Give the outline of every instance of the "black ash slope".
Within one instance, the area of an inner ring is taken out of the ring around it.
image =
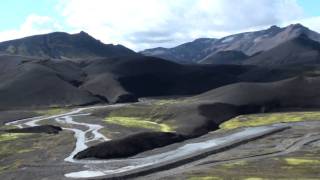
[[[262,66],[266,67],[267,66],[280,66],[297,65],[316,64],[320,64],[320,43],[311,39],[305,34],[301,34],[301,35],[295,38],[281,44],[275,47],[270,50],[263,52],[244,61],[244,64],[251,65]]]
[[[300,77],[269,83],[237,83],[221,87],[193,97],[187,99],[183,102],[166,107],[166,111],[175,117],[174,120],[170,119],[164,121],[168,123],[173,120],[176,125],[176,133],[183,138],[177,140],[180,141],[190,138],[200,136],[210,131],[218,129],[220,124],[238,115],[244,114],[270,112],[278,111],[284,108],[320,108],[320,93],[318,90],[320,87],[320,77]],[[150,144],[147,137],[142,134],[133,137],[143,144],[140,145],[143,147],[147,146],[148,148],[137,148],[136,145],[128,142],[133,136],[130,136],[124,139],[106,142],[89,148],[88,149],[78,153],[75,157],[79,159],[88,158],[99,158],[106,159],[123,157],[127,157],[151,149],[159,147],[159,144]],[[173,143],[169,137],[167,143],[163,143],[162,146]],[[160,133],[161,137],[164,133]]]
[[[62,32],[56,32],[47,34],[31,36],[20,39],[12,40],[0,43],[0,54],[19,55],[25,56],[40,57],[48,58],[65,59],[79,59],[99,57],[113,57],[129,55],[135,55],[135,52],[121,45],[104,44],[98,40],[95,39],[85,32],[81,32],[77,34],[70,34]]]

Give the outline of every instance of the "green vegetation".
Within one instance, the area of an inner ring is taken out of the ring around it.
[[[9,170],[16,170],[21,166],[22,162],[21,160],[17,160],[12,164],[8,165],[0,166],[0,175],[5,172]]]
[[[248,163],[245,161],[238,161],[236,162],[224,164],[222,165],[228,168],[231,168],[237,166],[245,165]]]
[[[0,134],[0,142],[8,141],[12,141],[17,139],[18,138],[24,136],[29,135],[31,134],[21,133],[6,133],[4,134]]]
[[[168,112],[167,111],[167,106],[161,105],[151,105],[153,106],[147,105],[129,105],[131,106],[127,106],[112,110],[112,112],[108,115],[112,117],[115,116],[124,117],[122,116],[129,117],[139,117],[153,119],[160,119],[166,116]]]
[[[68,109],[62,108],[53,108],[49,109],[36,111],[36,113],[47,116],[58,115],[64,113],[65,113],[69,110]]]
[[[271,113],[259,114],[245,115],[241,115],[228,121],[227,121],[220,125],[221,130],[222,129],[233,129],[241,127],[246,127],[257,126],[268,125],[278,123],[295,122],[313,120],[320,120],[320,112],[289,112],[287,113]]]
[[[239,163],[224,164],[212,166],[211,168],[192,171],[187,172],[184,174],[189,180],[206,179],[212,180],[209,178],[216,179],[225,179],[258,180],[281,179],[285,180],[296,179],[302,180],[309,179],[318,179],[320,162],[318,157],[318,153],[316,153],[312,156],[287,157],[275,158],[269,158],[261,160],[251,161],[246,161],[246,164],[242,161]]]
[[[289,165],[308,165],[306,164],[313,165],[320,165],[320,160],[309,159],[299,158],[285,158],[286,163]]]
[[[26,136],[14,136],[10,135],[10,140],[0,141],[0,176],[6,173],[11,172],[18,172],[22,164],[42,164],[47,162],[50,160],[56,160],[56,158],[61,158],[62,161],[65,156],[65,153],[69,151],[74,146],[73,141],[73,133],[63,132],[54,136],[46,134],[29,134]]]
[[[105,122],[122,126],[128,128],[139,128],[152,130],[154,131],[171,132],[175,131],[174,126],[174,121],[173,114],[167,110],[169,106],[163,105],[146,105],[141,104],[137,105],[131,105],[115,109],[112,110],[105,119]]]
[[[190,180],[224,180],[222,178],[213,176],[202,176],[204,177],[198,176],[200,177],[191,177],[187,179]]]
[[[169,132],[173,131],[170,126],[169,126],[165,124],[153,122],[152,119],[135,117],[124,117],[114,116],[112,117],[108,117],[105,119],[107,123],[115,124],[127,127],[138,128],[152,129],[152,130],[165,132]]]

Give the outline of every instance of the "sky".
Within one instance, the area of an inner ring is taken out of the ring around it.
[[[73,33],[84,31],[96,38],[107,44],[122,44],[134,50],[138,51],[149,48],[160,47],[172,47],[201,37],[220,38],[232,34],[247,31],[252,31],[267,28],[272,25],[277,25],[283,27],[295,23],[300,23],[308,27],[313,30],[320,32],[320,0],[0,0],[0,41],[4,41],[37,34],[43,34],[58,31]]]

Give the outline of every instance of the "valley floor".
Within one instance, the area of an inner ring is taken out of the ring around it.
[[[150,131],[174,131],[176,125],[157,120],[150,117],[160,117],[163,109],[156,109],[156,115],[144,114],[139,113],[140,118],[126,116],[131,113],[136,113],[135,108],[141,109],[146,108],[148,112],[152,111],[149,106],[163,106],[174,103],[174,101],[162,100],[156,100],[130,104],[91,107],[80,109],[55,109],[27,112],[33,116],[41,116],[41,118],[22,121],[16,121],[0,127],[6,129],[19,125],[23,127],[34,123],[38,125],[49,124],[62,126],[64,130],[57,135],[39,134],[28,134],[0,133],[0,179],[53,179],[94,178],[127,177],[141,179],[201,179],[205,180],[220,179],[319,179],[320,175],[318,170],[320,166],[320,113],[314,112],[270,113],[255,115],[238,116],[221,125],[221,129],[200,137],[142,153],[130,158],[118,160],[92,161],[88,160],[82,161],[77,161],[67,158],[79,148],[84,149],[83,145],[93,145],[109,139],[118,139],[137,132]],[[6,119],[4,113],[0,119]],[[72,122],[68,118],[72,117]]]

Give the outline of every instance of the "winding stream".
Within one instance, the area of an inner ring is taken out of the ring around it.
[[[88,170],[76,172],[72,172],[65,174],[66,177],[71,178],[85,178],[118,175],[122,173],[140,170],[161,165],[165,166],[165,165],[187,157],[191,157],[195,154],[217,148],[223,148],[233,143],[237,143],[252,138],[258,137],[278,130],[285,127],[282,125],[278,125],[247,128],[242,130],[225,136],[200,142],[186,144],[170,151],[141,158],[133,158],[110,160],[77,160],[73,159],[74,155],[88,147],[87,144],[93,141],[98,141],[102,142],[110,140],[98,131],[104,127],[100,125],[78,122],[73,119],[80,116],[87,116],[91,113],[81,113],[85,110],[107,107],[105,106],[94,106],[96,107],[80,108],[63,114],[46,117],[41,116],[41,117],[30,118],[7,123],[7,125],[13,125],[19,127],[19,128],[37,126],[39,122],[44,120],[53,119],[62,126],[63,129],[73,132],[76,142],[75,148],[64,160],[71,163],[83,164]]]

